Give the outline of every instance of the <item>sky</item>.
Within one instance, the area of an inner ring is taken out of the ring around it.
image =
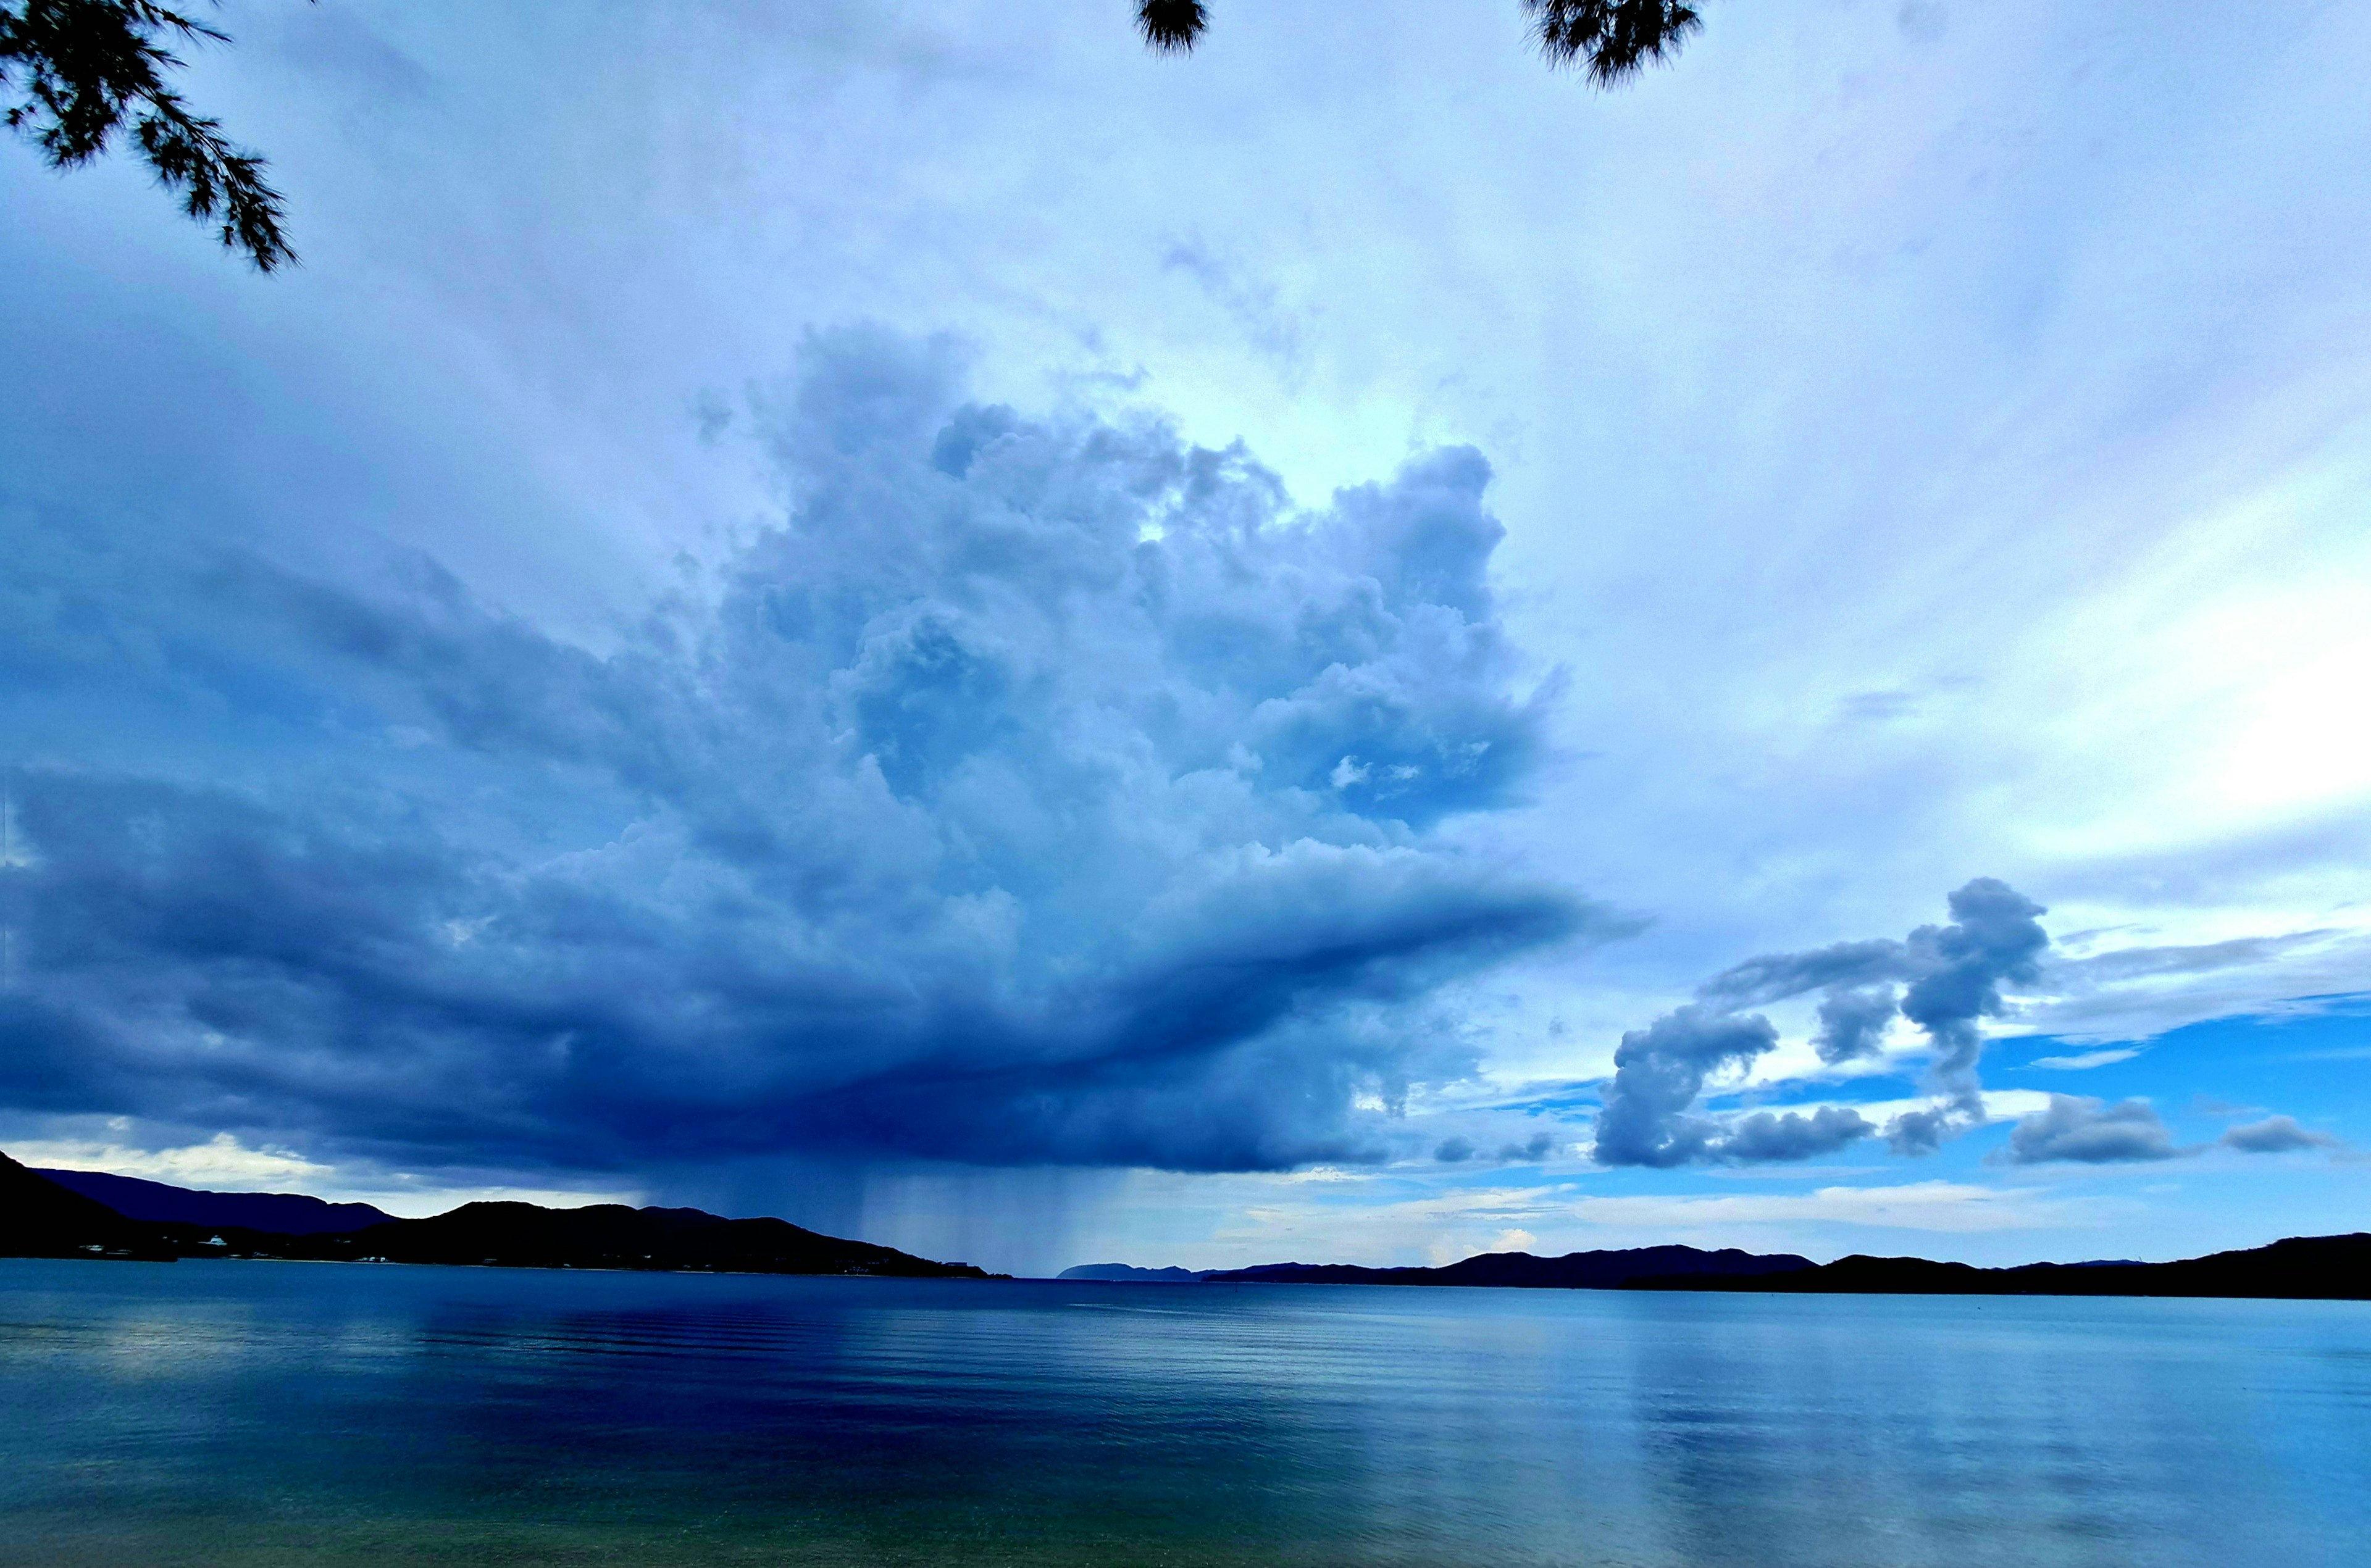
[[[187,75],[191,100],[272,159],[303,266],[258,277],[121,162],[57,176],[21,147],[0,156],[0,344],[15,375],[0,416],[0,1144],[21,1160],[434,1211],[472,1196],[699,1203],[1028,1274],[1080,1263],[1407,1262],[1660,1242],[1969,1259],[2162,1258],[2371,1226],[2371,113],[2358,89],[2371,17],[2331,0],[2262,30],[2235,0],[1716,3],[1679,61],[1611,94],[1540,64],[1515,4],[1222,6],[1190,59],[1148,56],[1119,3],[233,4]]]

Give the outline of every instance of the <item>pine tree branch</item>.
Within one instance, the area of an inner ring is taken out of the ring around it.
[[[1674,56],[1685,38],[1701,29],[1701,16],[1695,6],[1679,0],[1523,0],[1533,19],[1533,36],[1549,64],[1558,67],[1579,64],[1594,86],[1607,87],[1622,85],[1638,75],[1647,66]]]
[[[0,87],[14,87],[24,95],[0,116],[57,169],[77,167],[103,155],[128,123],[139,154],[166,189],[179,193],[184,213],[199,221],[220,218],[217,237],[266,273],[298,259],[283,229],[283,196],[263,180],[264,161],[225,139],[218,121],[194,115],[165,78],[185,63],[162,41],[228,42],[228,36],[187,15],[145,0],[0,0]]]

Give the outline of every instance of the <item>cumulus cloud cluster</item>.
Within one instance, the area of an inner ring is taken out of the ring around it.
[[[1765,1016],[1741,1010],[1819,991],[1817,1054],[1832,1065],[1878,1054],[1886,1028],[1899,1016],[1923,1029],[1932,1048],[1926,1078],[1935,1103],[1899,1114],[1882,1129],[1897,1153],[1926,1154],[1984,1116],[1977,1068],[1983,1044],[1980,1020],[2004,1011],[2003,986],[2035,982],[2049,939],[2038,921],[2045,910],[1998,880],[1980,877],[1949,895],[1949,925],[1919,927],[1902,940],[1875,940],[1750,959],[1705,983],[1695,1000],[1623,1037],[1597,1125],[1593,1157],[1602,1164],[1664,1168],[1694,1163],[1803,1159],[1837,1150],[1881,1129],[1850,1108],[1824,1107],[1812,1113],[1763,1111],[1722,1121],[1695,1110],[1708,1082],[1723,1073],[1741,1073],[1778,1044],[1778,1032]]]
[[[2277,1114],[2227,1128],[2212,1145],[2176,1146],[2171,1130],[2146,1100],[2128,1099],[2111,1104],[2098,1098],[2053,1094],[2045,1110],[2019,1119],[2001,1154],[2010,1163],[2030,1164],[2060,1161],[2101,1164],[2159,1160],[2201,1154],[2215,1147],[2244,1154],[2274,1154],[2343,1147],[2341,1139],[2305,1128],[2291,1116]]]
[[[2011,1134],[2006,1153],[2012,1162],[2027,1164],[2063,1160],[2094,1164],[2172,1159],[2180,1152],[2161,1118],[2145,1100],[2130,1099],[2112,1104],[2092,1098],[2053,1094],[2046,1110],[2020,1119]]]
[[[2256,1122],[2229,1127],[2218,1141],[2223,1146],[2245,1153],[2278,1154],[2314,1148],[2338,1148],[2344,1146],[2336,1136],[2306,1129],[2291,1116],[2274,1113]]]
[[[1980,877],[1949,895],[1949,924],[1920,927],[1901,940],[1875,940],[1752,958],[1698,986],[1696,999],[1624,1036],[1598,1119],[1592,1154],[1598,1164],[1646,1168],[1796,1161],[1831,1154],[1881,1133],[1895,1154],[1923,1156],[1987,1120],[1978,1069],[1984,1045],[1980,1021],[2007,1010],[2007,988],[2041,983],[2051,940],[2039,921],[2046,910],[1998,880]],[[1848,1105],[1715,1115],[1701,1108],[1709,1085],[1741,1078],[1781,1043],[1778,1031],[1764,1015],[1743,1009],[1819,993],[1811,1043],[1822,1063],[1835,1066],[1879,1055],[1891,1023],[1904,1019],[1926,1036],[1926,1105],[1895,1114],[1881,1126]],[[2044,1109],[2019,1119],[1995,1158],[2015,1164],[2141,1162],[2196,1154],[2212,1146],[2250,1155],[2342,1147],[2281,1114],[2228,1129],[2215,1144],[2182,1147],[2149,1102],[2052,1094]],[[2097,1052],[2092,1058],[2041,1058],[2059,1066],[2118,1062],[2138,1052]]]
[[[360,593],[234,559],[183,572],[83,540],[25,556],[0,657],[40,691],[102,690],[119,713],[195,703],[249,743],[235,767],[195,747],[53,755],[13,784],[27,851],[5,875],[18,974],[0,1002],[0,1104],[262,1130],[403,1159],[604,1165],[799,1149],[970,1160],[1252,1169],[1373,1157],[1380,1118],[1417,1082],[1457,1077],[1472,1064],[1441,988],[1510,953],[1585,930],[1597,916],[1571,894],[1461,852],[1444,824],[1514,801],[1541,749],[1541,705],[1521,688],[1487,575],[1500,529],[1483,504],[1489,469],[1471,450],[1440,450],[1305,513],[1244,451],[1195,448],[1152,418],[1038,417],[968,403],[945,348],[855,332],[820,340],[767,428],[789,498],[784,519],[726,563],[713,598],[673,607],[600,656],[544,634],[422,562],[399,591]]]

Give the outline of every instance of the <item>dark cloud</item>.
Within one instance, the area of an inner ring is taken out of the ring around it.
[[[1819,1024],[1813,1043],[1821,1060],[1833,1065],[1881,1055],[1883,1033],[1900,1011],[1898,994],[1890,986],[1831,987],[1819,1008]]]
[[[2012,1131],[2007,1152],[2009,1161],[2025,1164],[2061,1160],[2097,1164],[2167,1159],[2180,1154],[2162,1119],[2145,1101],[2133,1098],[2111,1105],[2098,1099],[2053,1094],[2046,1110],[2020,1119]]]
[[[1950,1099],[1956,1110],[1972,1120],[1983,1115],[1976,1068],[1984,1044],[1978,1020],[2004,1012],[2003,983],[2034,984],[2049,940],[2038,919],[2046,910],[1995,879],[1978,878],[1949,895],[1952,925],[1918,928],[1906,941],[1905,950],[1919,976],[1904,991],[1901,1005],[1903,1015],[1926,1032],[1935,1050],[1928,1070],[1929,1086]]]
[[[1471,1140],[1461,1136],[1454,1136],[1440,1142],[1434,1151],[1434,1159],[1440,1163],[1461,1163],[1472,1159],[1476,1151]]]
[[[2254,1123],[2231,1127],[2223,1134],[2220,1143],[2240,1152],[2256,1154],[2290,1152],[2309,1148],[2339,1147],[2342,1141],[2329,1135],[2313,1132],[2301,1126],[2292,1116],[2275,1114]]]
[[[1513,1163],[1536,1163],[1545,1160],[1555,1152],[1558,1141],[1554,1134],[1542,1130],[1522,1144],[1509,1143],[1500,1148],[1499,1157],[1503,1161]]]
[[[1688,1114],[1714,1073],[1745,1067],[1777,1043],[1776,1029],[1760,1016],[1741,1017],[1686,1005],[1641,1030],[1625,1033],[1615,1055],[1616,1070],[1597,1121],[1593,1156],[1602,1164],[1665,1168],[1715,1158],[1721,1129],[1717,1122]]]
[[[1760,1015],[1738,1016],[1691,1005],[1660,1018],[1647,1029],[1626,1033],[1616,1054],[1616,1071],[1598,1120],[1593,1156],[1602,1164],[1662,1168],[1703,1162],[1793,1160],[1831,1152],[1876,1130],[1856,1112],[1826,1107],[1814,1113],[1759,1112],[1728,1123],[1691,1113],[1709,1078],[1718,1073],[1744,1069],[1777,1043],[1776,1029]]]
[[[45,697],[93,696],[133,735],[155,714],[156,749],[61,745],[16,784],[30,855],[4,876],[23,955],[0,1070],[6,1103],[260,1130],[427,1164],[447,1157],[595,1167],[799,1150],[970,1160],[1244,1169],[1381,1156],[1377,1105],[1470,1070],[1473,1056],[1439,988],[1512,953],[1591,928],[1590,906],[1458,851],[1445,824],[1516,801],[1541,748],[1541,699],[1520,695],[1487,570],[1501,531],[1481,502],[1490,472],[1472,451],[1439,451],[1304,514],[1245,451],[1193,448],[1155,419],[1038,419],[966,404],[947,347],[857,332],[817,340],[803,375],[759,410],[792,508],[723,566],[711,600],[663,604],[599,655],[486,605],[431,562],[369,594],[296,579],[261,564],[51,539],[20,551],[0,660]],[[169,731],[182,712],[247,749],[217,766]]]
[[[1858,1113],[1846,1107],[1822,1107],[1813,1113],[1755,1112],[1731,1122],[1717,1147],[1721,1158],[1742,1162],[1784,1161],[1798,1160],[1833,1152],[1879,1130]]]
[[[1983,1044],[1979,1020],[2004,1011],[2004,984],[2033,984],[2049,940],[2037,920],[2045,910],[1995,879],[1979,878],[1948,895],[1950,925],[1920,927],[1903,940],[1876,940],[1751,959],[1700,986],[1698,1000],[1624,1038],[1599,1124],[1595,1158],[1605,1164],[1666,1166],[1699,1161],[1791,1159],[1826,1153],[1879,1130],[1856,1112],[1830,1108],[1811,1116],[1762,1112],[1727,1124],[1694,1112],[1707,1078],[1720,1070],[1741,1070],[1775,1043],[1775,1030],[1759,1014],[1741,1016],[1741,1009],[1822,991],[1814,1043],[1822,1060],[1833,1064],[1877,1055],[1885,1027],[1899,1014],[1924,1029],[1933,1048],[1926,1081],[1942,1104],[1900,1115],[1884,1130],[1895,1153],[1926,1154],[1984,1117],[1976,1068]]]
[[[2058,1160],[2100,1163],[2155,1160],[2198,1153],[2204,1146],[2177,1147],[2160,1117],[2145,1101],[2132,1098],[2111,1105],[2096,1099],[2053,1094],[2046,1111],[2020,1119],[2004,1153],[2012,1163],[2031,1163]],[[2343,1147],[2340,1139],[2304,1128],[2291,1116],[2275,1114],[2226,1130],[2217,1143],[2242,1154],[2270,1154]]]
[[[1893,1154],[1905,1157],[1923,1157],[1938,1152],[1944,1143],[1965,1129],[1962,1120],[1949,1108],[1927,1108],[1900,1113],[1884,1128],[1888,1143]]]

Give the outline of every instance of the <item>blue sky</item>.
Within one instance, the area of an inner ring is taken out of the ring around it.
[[[2371,121],[2356,80],[2371,20],[2322,5],[2234,54],[2235,5],[1717,4],[1679,64],[1611,96],[1540,68],[1514,6],[1228,8],[1190,61],[1145,57],[1120,6],[240,4],[191,91],[273,159],[306,266],[265,280],[235,267],[124,166],[53,177],[21,149],[0,160],[0,326],[18,391],[0,411],[0,752],[11,776],[0,1145],[30,1160],[436,1208],[464,1194],[625,1195],[767,1213],[996,1267],[1425,1259],[1664,1240],[1972,1258],[2161,1256],[2365,1225],[2371,1051],[2370,578]]]

